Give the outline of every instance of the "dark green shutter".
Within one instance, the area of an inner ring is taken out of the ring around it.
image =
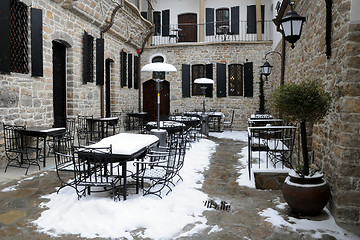
[[[132,83],[133,76],[132,78],[133,75],[132,74],[132,67],[133,69],[132,62],[133,64],[132,59],[132,54],[128,54],[128,88],[132,88],[133,84]]]
[[[145,18],[146,20],[147,18],[147,12],[141,12],[141,16]]]
[[[104,39],[98,39],[100,38],[96,39],[96,85],[104,86]]]
[[[187,98],[185,97],[190,97],[190,65],[184,64],[182,64],[182,97]]]
[[[31,60],[32,72],[32,76],[36,77],[39,76],[43,76],[43,48],[42,27],[42,10],[40,9],[31,8]]]
[[[231,31],[229,31],[233,34],[239,34],[239,6],[235,6],[237,7],[232,7],[231,10]]]
[[[162,36],[169,36],[170,22],[170,10],[163,10],[162,13]]]
[[[120,83],[121,87],[123,87],[127,85],[127,77],[126,73],[127,65],[127,53],[122,50],[120,53]]]
[[[139,78],[140,62],[140,58],[138,56],[134,56],[134,89],[138,89],[139,88],[139,84],[140,78]]]
[[[206,36],[213,36],[214,34],[214,8],[206,8]]]
[[[256,32],[256,5],[249,5],[251,6],[247,6],[247,33],[250,34],[255,34]]]
[[[10,0],[1,0],[0,3],[0,72],[10,73]]]
[[[246,62],[248,63],[244,63],[244,97],[253,97],[253,63],[251,62]]]
[[[217,63],[216,65],[217,79],[217,96],[218,98],[222,97],[226,97],[226,64],[221,63]]]
[[[213,64],[206,64],[206,78],[213,79]],[[213,85],[209,85],[206,89],[205,96],[208,97],[212,98],[213,96]]]

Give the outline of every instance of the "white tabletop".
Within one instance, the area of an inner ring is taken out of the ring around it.
[[[143,149],[148,147],[158,142],[159,140],[158,136],[147,134],[124,133],[120,133],[103,139],[99,142],[91,145],[88,147],[107,147],[112,146],[112,153],[120,155],[132,155]]]

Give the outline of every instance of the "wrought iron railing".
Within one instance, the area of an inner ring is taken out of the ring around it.
[[[160,45],[183,43],[190,42],[212,42],[235,41],[258,41],[257,36],[256,30],[250,29],[246,21],[241,21],[235,24],[239,26],[232,26],[231,23],[223,23],[189,24],[174,24],[167,26],[155,26],[155,32],[152,38],[151,45],[155,46]],[[263,21],[263,28],[260,41],[271,41],[272,39],[273,25],[272,21]],[[204,32],[204,40],[200,41],[200,32]]]

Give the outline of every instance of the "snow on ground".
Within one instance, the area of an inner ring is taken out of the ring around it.
[[[174,187],[172,192],[161,199],[155,196],[130,195],[126,201],[119,201],[115,202],[109,198],[91,195],[82,198],[79,202],[73,189],[69,188],[62,189],[59,194],[53,193],[43,197],[47,200],[42,203],[44,210],[39,218],[33,222],[37,227],[38,231],[54,236],[59,236],[63,234],[77,234],[85,238],[101,237],[106,238],[122,238],[131,239],[135,236],[152,239],[175,239],[179,237],[190,237],[194,234],[208,228],[209,233],[221,231],[219,226],[208,226],[202,212],[210,210],[204,207],[204,201],[208,199],[207,195],[200,191],[203,180],[202,172],[208,168],[211,155],[215,151],[216,143],[206,139],[202,139],[193,144],[191,149],[186,153],[185,164],[181,172],[184,181],[179,183]],[[311,234],[313,238],[321,238],[325,233],[338,239],[360,239],[337,226],[329,211],[325,209],[327,220],[319,221],[289,217],[284,214],[287,203],[280,203],[279,198],[274,200],[277,204],[276,209],[270,208],[260,211],[259,215],[263,217],[277,228],[286,229],[290,231],[304,231]],[[244,147],[239,154],[240,171],[243,173],[238,180],[239,185],[244,186],[255,187],[254,183],[248,179],[247,171],[247,147]],[[229,138],[234,140],[247,142],[247,131],[233,131],[220,133],[211,133],[211,136],[219,138]]]
[[[315,239],[321,239],[324,235],[328,235],[332,236],[336,239],[347,240],[351,240],[360,239],[360,237],[353,234],[343,229],[337,225],[333,217],[328,209],[324,208],[326,215],[325,220],[315,220],[289,217],[283,214],[287,204],[279,202],[276,208],[277,209],[269,208],[259,212],[259,215],[265,217],[265,221],[269,222],[276,227],[281,228],[285,228],[291,231],[296,232],[306,231],[307,233],[311,233],[311,237]],[[251,180],[249,180],[248,168],[247,164],[248,158],[248,145],[241,150],[239,161],[245,168],[240,170],[242,174],[240,176],[237,181],[240,186],[245,186],[255,188],[255,184],[253,174],[251,171]],[[232,131],[234,132],[211,133],[212,137],[232,139],[236,141],[248,142],[246,131]],[[265,159],[266,155],[262,152],[260,155],[260,159]],[[262,161],[260,169],[264,169],[263,163]],[[285,171],[282,169],[278,169],[278,171]],[[279,199],[275,200],[279,201]]]

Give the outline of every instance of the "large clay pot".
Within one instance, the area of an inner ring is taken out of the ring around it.
[[[292,210],[296,213],[300,215],[316,215],[320,214],[322,210],[326,205],[329,200],[331,195],[329,186],[323,178],[323,174],[317,174],[312,177],[307,176],[303,177],[298,176],[293,170],[290,172],[283,185],[283,195],[286,201]]]

